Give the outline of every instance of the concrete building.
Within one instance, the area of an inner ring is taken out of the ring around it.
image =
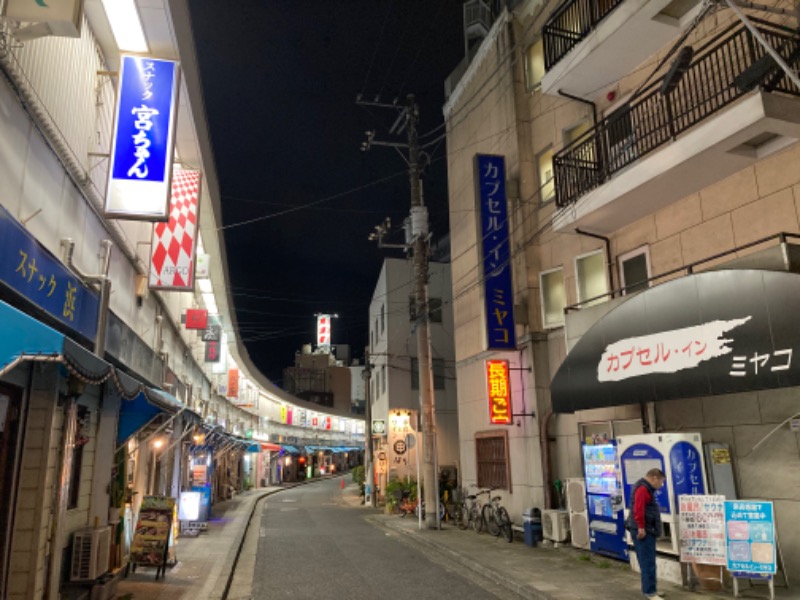
[[[787,3],[767,2],[761,10],[747,9],[745,23],[724,3],[629,0],[592,3],[526,0],[493,14],[481,45],[446,83],[446,107],[456,362],[462,474],[466,483],[503,488],[503,501],[517,522],[525,507],[559,507],[554,481],[583,476],[582,443],[598,435],[613,439],[636,433],[695,432],[730,451],[737,497],[774,501],[786,569],[792,578],[800,571],[800,531],[787,525],[800,519],[800,449],[790,422],[800,411],[799,370],[793,355],[800,342],[794,314],[800,198],[800,86],[774,61],[767,58],[762,38],[797,72],[798,16]],[[480,221],[485,198],[476,189],[476,154],[504,158],[507,218],[504,266],[511,270],[514,344],[506,349],[491,344],[493,277],[483,266],[491,231]],[[487,361],[493,359],[509,361],[512,411],[537,415],[516,417],[508,428],[491,424],[486,384]],[[673,335],[687,338],[677,351],[705,351],[705,333],[712,322],[725,323],[727,333],[710,336],[716,354],[673,366],[663,345]]]
[[[372,404],[372,421],[380,425],[373,429],[376,452],[376,470],[382,483],[392,477],[416,479],[416,453],[405,443],[405,436],[419,430],[418,422],[420,403],[414,307],[414,274],[412,262],[402,259],[385,259],[370,305],[369,346],[371,369],[369,400]],[[431,262],[428,288],[431,347],[433,362],[438,465],[440,469],[448,469],[452,477],[460,470],[455,380],[450,269],[450,264]]]

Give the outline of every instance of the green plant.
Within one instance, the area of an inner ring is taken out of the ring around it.
[[[609,568],[612,564],[608,561],[606,560],[602,560],[598,562],[597,561],[596,565],[598,568],[605,569]]]
[[[416,481],[412,480],[408,481],[397,479],[393,479],[386,484],[385,494],[387,506],[391,509],[395,508],[399,502],[404,492],[409,492],[409,500],[414,501],[417,496],[417,486]]]
[[[579,556],[578,559],[579,560],[586,562],[591,562],[591,556],[588,554],[583,554]]]
[[[365,489],[365,468],[362,464],[354,468],[351,473],[352,481],[360,486],[360,495],[364,495]]]

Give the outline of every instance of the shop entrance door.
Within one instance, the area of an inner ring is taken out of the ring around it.
[[[18,452],[21,392],[18,388],[0,384],[0,596],[4,596],[7,583],[7,570],[10,551],[10,538],[11,534],[15,478],[17,472],[16,463]]]

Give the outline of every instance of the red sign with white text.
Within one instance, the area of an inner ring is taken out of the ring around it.
[[[205,309],[187,309],[186,314],[185,323],[186,329],[200,330],[204,330],[207,328],[208,316],[208,311]]]
[[[489,415],[491,424],[498,424],[507,425],[512,423],[509,372],[508,361],[502,360],[486,360],[487,387],[489,402]]]

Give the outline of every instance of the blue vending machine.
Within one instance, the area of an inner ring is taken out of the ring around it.
[[[678,510],[679,504],[678,499],[680,495],[702,495],[707,493],[706,474],[704,465],[702,440],[699,433],[661,433],[657,434],[629,435],[621,436],[617,439],[620,456],[620,468],[623,486],[623,497],[626,511],[630,509],[630,495],[633,485],[652,468],[658,468],[666,474],[665,484],[655,495],[660,508],[664,534],[657,544],[658,551],[679,556],[680,547]]]
[[[604,440],[600,443],[583,445],[583,457],[586,488],[587,507],[589,522],[590,547],[593,552],[625,561],[629,561],[629,550],[625,539],[624,518],[624,506],[621,493],[620,479],[618,475],[617,450],[616,442]]]

